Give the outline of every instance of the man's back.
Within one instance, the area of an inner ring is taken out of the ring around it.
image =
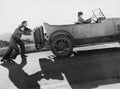
[[[23,33],[23,31],[21,29],[24,27],[22,25],[20,26],[19,27],[15,29],[14,34],[13,32],[12,37],[21,38],[21,37]]]

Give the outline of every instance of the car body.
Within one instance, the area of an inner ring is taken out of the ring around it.
[[[80,24],[64,25],[50,25],[46,23],[44,23],[44,24],[48,38],[50,39],[48,40],[52,40],[53,38],[52,36],[63,34],[68,34],[75,40],[73,41],[77,41],[77,44],[79,40],[81,44],[90,43],[92,42],[93,43],[99,42],[101,39],[102,37],[103,42],[108,41],[116,40],[116,37],[120,35],[120,27],[119,29],[120,22],[120,18],[111,18],[109,19],[105,19],[104,22],[100,23],[88,24]]]
[[[60,25],[49,25],[48,23],[44,23],[44,25],[46,33],[46,37],[47,37],[46,41],[50,47],[53,53],[58,56],[61,57],[67,56],[70,55],[73,49],[73,47],[78,46],[76,45],[85,46],[87,44],[94,44],[98,43],[113,42],[119,42],[120,38],[120,18],[105,18],[105,17],[100,9],[96,9],[99,10],[99,14],[101,14],[103,15],[99,17],[99,16],[97,17],[93,11],[95,19],[97,20],[92,23],[82,24],[76,24]],[[102,20],[101,18],[102,16]]]

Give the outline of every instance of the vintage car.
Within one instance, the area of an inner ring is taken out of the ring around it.
[[[92,17],[90,22],[89,20],[89,23],[82,24],[78,24],[60,25],[49,25],[48,23],[44,23],[44,29],[43,26],[37,28],[34,33],[35,44],[37,49],[39,49],[45,45],[43,44],[47,44],[50,48],[53,53],[57,56],[62,57],[68,56],[72,53],[73,47],[80,45],[78,46],[85,46],[86,44],[95,45],[97,43],[115,42],[119,42],[120,38],[120,18],[105,18],[104,14],[102,13],[101,9],[96,9],[91,12],[93,12],[93,16]],[[44,33],[45,32],[47,33]]]

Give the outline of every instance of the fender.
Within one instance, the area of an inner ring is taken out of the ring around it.
[[[49,44],[51,43],[52,39],[55,39],[53,38],[59,35],[64,35],[69,37],[72,41],[74,44],[74,39],[72,35],[68,32],[64,30],[58,30],[60,31],[56,31],[51,34],[49,38]]]

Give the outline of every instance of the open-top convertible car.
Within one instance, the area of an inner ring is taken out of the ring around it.
[[[80,45],[85,46],[87,44],[103,43],[110,42],[119,42],[120,40],[120,18],[106,18],[100,9],[96,9],[92,11],[93,13],[93,15],[90,22],[89,20],[89,23],[83,24],[78,24],[60,25],[49,25],[48,23],[44,23],[44,29],[43,26],[39,27],[36,28],[34,34],[35,45],[37,49],[41,49],[39,48],[44,47],[45,42],[50,48],[53,53],[57,56],[61,57],[68,56],[70,55],[72,51],[74,46]],[[45,32],[47,33],[44,33]]]

